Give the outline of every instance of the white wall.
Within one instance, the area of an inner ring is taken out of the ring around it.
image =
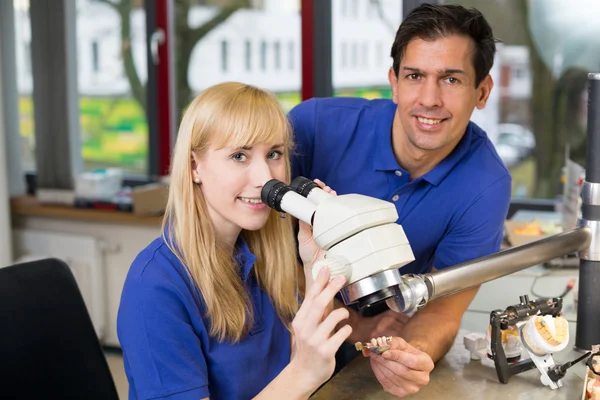
[[[9,203],[8,180],[7,172],[8,164],[6,154],[6,136],[3,111],[3,99],[2,66],[1,51],[0,53],[0,267],[9,265],[13,262],[12,255],[12,250],[10,226],[10,212]]]

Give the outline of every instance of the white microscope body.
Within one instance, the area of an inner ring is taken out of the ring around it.
[[[397,269],[416,259],[401,225],[397,224],[398,215],[394,203],[359,194],[351,194],[335,196],[323,191],[313,182],[305,178],[299,177],[289,186],[277,181],[269,181],[263,189],[262,197],[264,202],[276,210],[288,213],[313,226],[313,238],[319,247],[328,251],[325,259],[317,262],[313,268],[314,277],[324,265],[330,268],[331,276],[344,275],[347,280],[342,296],[346,304],[357,302],[362,307],[396,296],[400,286],[406,286]]]

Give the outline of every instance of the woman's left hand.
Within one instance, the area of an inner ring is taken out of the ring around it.
[[[307,290],[313,284],[312,269],[314,263],[324,258],[326,251],[321,249],[314,240],[313,236],[312,227],[308,224],[302,221],[299,221],[299,229],[298,238],[299,254],[303,263],[307,286]],[[328,186],[327,186],[321,181],[315,178],[314,182],[325,191],[335,196],[338,194]]]

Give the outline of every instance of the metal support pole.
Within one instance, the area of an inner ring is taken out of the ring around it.
[[[600,344],[600,73],[589,73],[588,77],[589,89],[586,157],[586,178],[582,188],[582,217],[578,222],[578,226],[588,226],[592,232],[591,244],[580,253],[579,283],[579,289],[577,311],[577,323],[575,347],[581,350],[590,350],[592,345]]]

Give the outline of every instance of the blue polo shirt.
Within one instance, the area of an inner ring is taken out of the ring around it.
[[[310,99],[296,106],[289,115],[295,136],[296,148],[292,160],[292,177],[300,175],[312,179],[319,178],[340,194],[357,193],[383,199],[395,203],[399,217],[397,223],[402,225],[415,255],[415,261],[401,268],[400,273],[428,273],[432,267],[442,269],[499,251],[503,233],[503,227],[511,197],[511,177],[484,131],[470,121],[463,137],[451,154],[427,174],[411,181],[408,172],[400,167],[393,153],[391,135],[396,105],[390,100],[369,100],[357,98]]]
[[[214,399],[248,399],[253,397],[272,381],[290,361],[290,334],[278,317],[267,294],[260,288],[252,271],[255,258],[243,241],[239,240],[236,258],[240,266],[240,273],[251,296],[255,322],[248,335],[238,343],[220,342],[208,336],[209,322],[205,317],[206,309],[199,290],[191,281],[184,267],[160,237],[142,251],[134,261],[128,273],[122,294],[117,324],[118,335],[123,351],[125,370],[129,383],[129,399],[201,399],[207,397]]]

